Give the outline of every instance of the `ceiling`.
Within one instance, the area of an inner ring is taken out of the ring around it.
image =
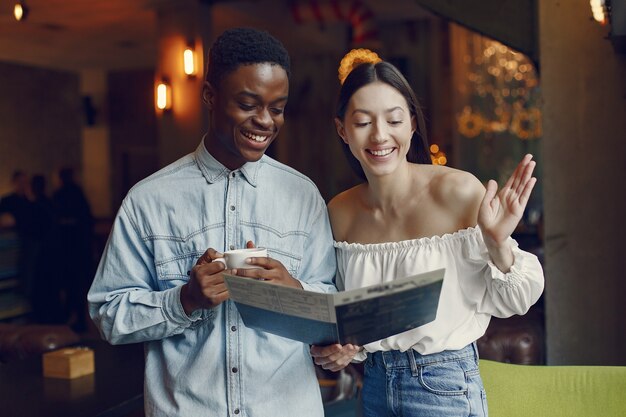
[[[143,0],[26,0],[30,12],[25,21],[17,22],[13,16],[13,6],[15,2],[11,0],[0,0],[0,60],[61,69],[72,69],[138,67],[152,64],[156,56],[156,16]]]
[[[157,27],[155,8],[165,4],[177,6],[194,0],[25,0],[30,10],[26,21],[18,22],[13,17],[14,0],[0,0],[0,61],[12,62],[57,69],[76,71],[95,68],[109,70],[131,68],[152,67],[156,61]],[[272,1],[268,0],[212,0],[213,20],[226,26],[239,24],[252,25],[270,30],[288,43],[306,39],[308,45],[335,44],[338,30],[314,24],[296,26],[291,16],[287,0]],[[416,2],[404,1],[366,0],[366,6],[370,8],[377,20],[411,19],[423,17],[426,13]],[[343,34],[347,25],[337,23]]]

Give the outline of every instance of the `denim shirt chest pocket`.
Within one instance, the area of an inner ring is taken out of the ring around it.
[[[190,276],[191,270],[199,258],[204,252],[196,251],[189,252],[158,260],[155,263],[159,288],[161,290],[173,288],[188,282]]]
[[[305,243],[308,237],[308,233],[292,227],[282,230],[263,223],[242,221],[241,224],[242,240],[251,240],[259,247],[263,247],[268,249],[268,256],[279,261],[293,277],[298,278],[304,250]]]
[[[210,231],[203,229],[184,237],[168,236],[162,236],[150,238],[154,251],[155,268],[158,287],[161,291],[177,287],[181,285],[185,284],[189,281],[191,272],[197,261],[204,253],[209,246],[207,240],[207,235],[211,235]],[[212,310],[203,310],[202,319],[208,319],[212,314]]]

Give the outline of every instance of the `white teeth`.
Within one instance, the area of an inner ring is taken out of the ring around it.
[[[377,156],[385,156],[389,154],[393,151],[393,148],[387,148],[389,149],[379,150],[370,150],[369,152],[374,155]]]
[[[243,132],[243,135],[250,139],[251,139],[257,142],[263,142],[270,136],[265,136],[255,135],[248,132]]]

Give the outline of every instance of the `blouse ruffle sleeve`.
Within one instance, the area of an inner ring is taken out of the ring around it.
[[[509,237],[509,241],[514,257],[514,262],[509,271],[505,273],[499,270],[497,266],[491,261],[487,248],[482,237],[482,233],[477,233],[473,236],[478,241],[469,245],[469,256],[468,263],[472,264],[472,269],[478,269],[477,274],[482,281],[482,285],[474,281],[471,276],[466,276],[469,282],[460,285],[468,295],[476,300],[478,313],[487,313],[496,317],[505,318],[516,314],[521,315],[525,314],[541,295],[544,287],[544,278],[542,266],[535,255],[520,249],[516,241]],[[481,299],[476,299],[479,288],[483,288]]]

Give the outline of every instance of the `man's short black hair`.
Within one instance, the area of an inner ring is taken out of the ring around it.
[[[223,32],[212,45],[209,52],[206,79],[216,89],[225,75],[236,70],[239,66],[262,63],[268,63],[278,65],[286,71],[288,78],[290,74],[290,59],[287,51],[280,41],[265,31],[248,28],[235,28]]]

